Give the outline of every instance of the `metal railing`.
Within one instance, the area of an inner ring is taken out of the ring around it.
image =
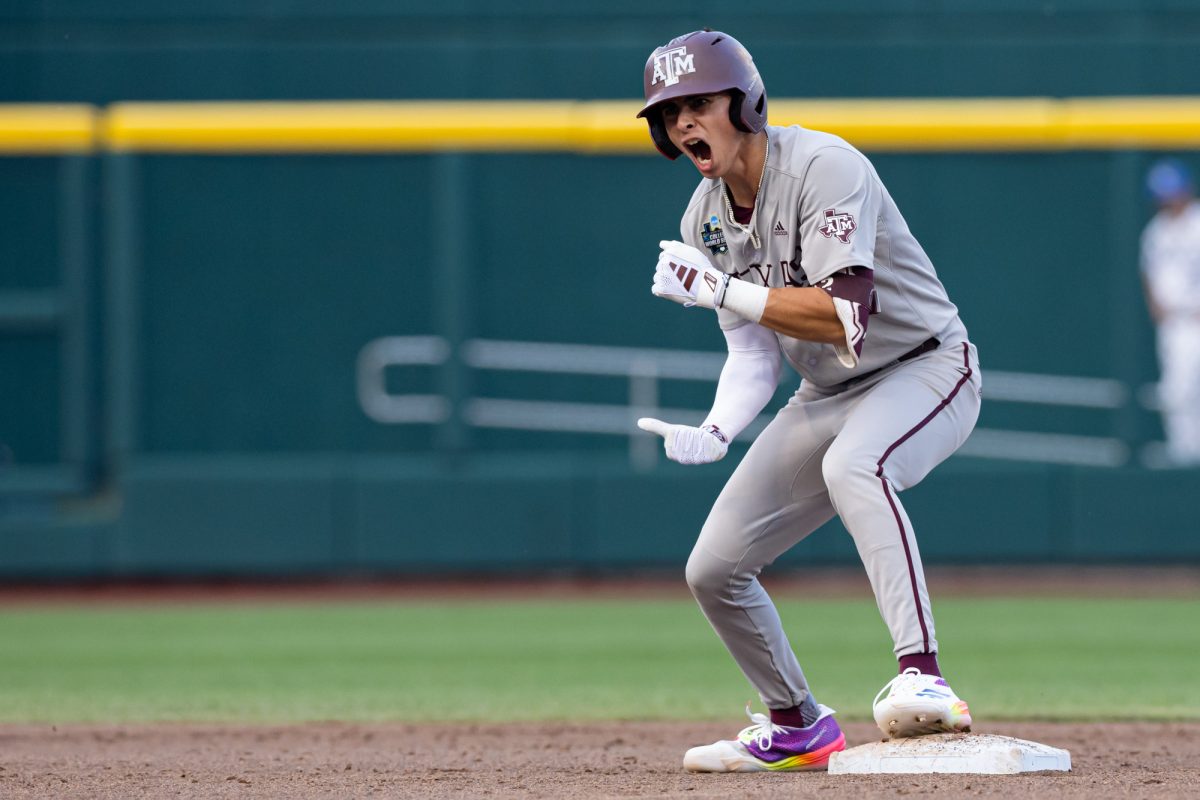
[[[659,442],[635,427],[640,416],[656,416],[687,424],[698,424],[708,412],[693,408],[664,408],[659,405],[659,383],[666,380],[717,382],[725,360],[725,353],[575,344],[469,339],[455,352],[445,339],[435,336],[400,336],[375,339],[361,349],[357,364],[357,394],[363,413],[380,424],[440,424],[457,414],[462,423],[473,427],[628,436],[631,465],[641,470],[651,467],[658,458]],[[456,410],[450,399],[442,395],[388,392],[386,374],[390,367],[443,365],[457,357],[468,369],[619,377],[628,381],[627,403],[614,404],[479,397],[464,397]],[[1117,437],[978,428],[958,452],[962,456],[1074,465],[1117,467],[1130,462],[1132,447]],[[1143,387],[1136,394],[1123,382],[1112,379],[986,370],[984,401],[1109,410],[1116,410],[1137,399],[1147,407],[1154,396],[1153,387]],[[737,438],[753,439],[772,418],[764,413]],[[1156,445],[1148,445],[1152,457]]]

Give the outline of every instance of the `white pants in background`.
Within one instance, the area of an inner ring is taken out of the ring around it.
[[[1168,453],[1173,462],[1184,464],[1200,464],[1200,317],[1194,316],[1170,317],[1158,326],[1157,337],[1160,371],[1159,396]]]

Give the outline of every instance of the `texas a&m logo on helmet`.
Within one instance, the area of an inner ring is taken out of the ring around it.
[[[679,81],[681,75],[695,73],[694,55],[689,53],[686,46],[667,50],[654,56],[654,66],[651,86],[656,85],[662,80],[666,86],[676,85]]]

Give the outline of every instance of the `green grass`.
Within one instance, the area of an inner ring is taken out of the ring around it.
[[[91,721],[216,720],[267,722],[322,719],[367,720],[732,719],[753,693],[691,600],[565,600],[551,601],[346,603],[11,608],[0,612],[0,721]],[[936,604],[943,669],[980,719],[1200,718],[1200,600],[945,599]],[[784,601],[779,606],[818,700],[839,709],[845,719],[867,719],[873,694],[895,669],[886,632],[871,601]]]

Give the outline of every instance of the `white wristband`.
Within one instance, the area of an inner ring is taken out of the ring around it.
[[[753,322],[758,323],[764,314],[769,292],[768,288],[740,280],[730,279],[723,295],[721,307]]]

